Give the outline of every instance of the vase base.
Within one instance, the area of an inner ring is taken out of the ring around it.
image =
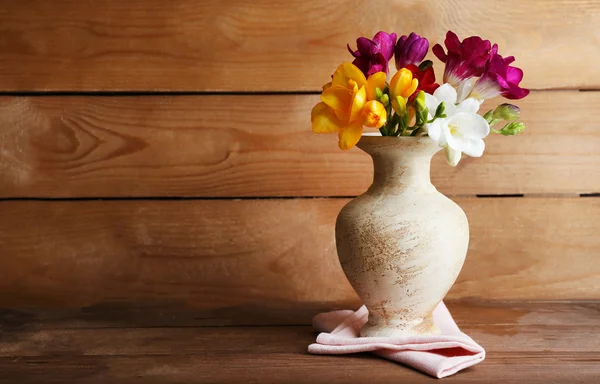
[[[360,333],[361,337],[387,337],[408,336],[439,335],[440,331],[434,323],[432,317],[411,323],[387,324],[365,324],[361,329]]]

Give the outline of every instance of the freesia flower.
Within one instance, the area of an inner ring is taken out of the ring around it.
[[[481,103],[473,98],[469,98],[456,105],[457,97],[456,90],[447,82],[438,88],[433,95],[425,94],[425,101],[431,115],[443,101],[445,105],[446,118],[438,118],[431,123],[427,125],[427,131],[430,138],[445,148],[446,158],[450,165],[455,166],[459,162],[462,153],[474,157],[481,157],[486,146],[483,140],[489,133],[490,129],[488,122],[481,116],[477,114]]]
[[[414,78],[418,79],[418,86],[415,92],[417,95],[422,89],[425,93],[432,94],[440,85],[434,81],[436,80],[434,70],[432,66],[423,71],[419,69],[420,68],[415,65],[410,64],[405,67],[412,72]]]
[[[429,47],[429,43],[427,39],[421,37],[413,32],[408,36],[405,35],[399,38],[395,48],[395,63],[398,70],[406,67],[409,65],[420,64],[426,55]]]
[[[457,88],[461,82],[475,76],[481,76],[491,55],[497,53],[497,44],[492,46],[489,40],[484,40],[478,36],[472,36],[465,39],[461,42],[455,33],[448,31],[444,43],[448,51],[447,54],[439,43],[435,45],[432,50],[439,60],[445,63],[445,69],[443,79],[444,83],[449,83]]]
[[[527,89],[518,86],[523,77],[523,71],[519,68],[508,65],[515,60],[513,56],[503,58],[498,54],[493,54],[487,65],[482,77],[477,80],[471,92],[471,96],[482,100],[500,95],[508,99],[522,99],[531,92]]]
[[[367,100],[377,100],[376,92],[377,87],[382,91],[385,89],[387,76],[386,76],[385,72],[376,72],[368,77],[367,82],[366,88]]]
[[[376,34],[372,40],[365,37],[359,37],[357,40],[357,50],[353,52],[348,43],[347,47],[349,51],[355,58],[352,64],[356,66],[367,76],[377,72],[381,72],[388,73],[388,61],[392,58],[397,37],[396,33],[389,34],[385,32],[381,31]]]
[[[386,123],[387,115],[385,108],[380,102],[375,100],[367,101],[367,94],[366,90],[367,80],[359,68],[350,63],[343,63],[335,72],[332,79],[331,85],[323,90],[321,97],[322,102],[316,104],[311,113],[312,130],[317,133],[325,133],[338,132],[340,149],[348,149],[356,145],[362,134],[363,126],[379,128]]]
[[[393,76],[390,82],[389,91],[392,102],[393,109],[400,115],[403,115],[406,109],[406,102],[409,97],[415,93],[419,83],[417,79],[413,77],[412,72],[408,69],[402,68]]]
[[[387,121],[387,112],[385,108],[382,103],[375,100],[371,100],[366,103],[362,111],[363,123],[365,126],[373,128],[379,128],[384,125]]]

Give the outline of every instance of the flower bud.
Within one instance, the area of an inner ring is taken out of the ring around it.
[[[493,110],[489,110],[483,117],[488,123],[491,123],[493,119]]]
[[[416,110],[417,121],[417,125],[421,125],[427,123],[428,117],[429,112],[425,102],[425,95],[423,91],[420,91],[418,95],[415,99],[415,103],[414,103]]]
[[[433,65],[433,61],[429,60],[424,60],[418,67],[418,69],[422,72],[424,72],[429,69]]]
[[[424,94],[422,90],[420,94],[416,99],[415,97],[415,104],[417,111],[417,113],[419,113],[427,109],[426,102],[425,104],[424,96],[422,99],[420,96],[421,94],[425,95]]]
[[[404,116],[406,112],[406,99],[402,97],[398,96],[397,96],[395,100],[393,100],[392,105],[393,108],[399,116]]]
[[[444,115],[445,109],[445,100],[438,105],[438,106],[435,112],[435,116],[433,117],[441,117],[439,118],[446,116]]]
[[[456,166],[460,160],[462,155],[461,151],[460,150],[456,150],[447,145],[445,148],[445,154],[447,163],[451,166]]]
[[[412,72],[408,69],[402,68],[393,76],[390,82],[389,91],[391,96],[393,100],[400,96],[406,98],[408,98],[414,93],[418,86],[418,80],[414,78]]]
[[[375,128],[379,128],[383,126],[387,121],[387,112],[383,104],[375,100],[371,100],[365,104],[361,113],[364,120],[364,125],[368,127]]]
[[[506,136],[519,134],[520,133],[525,129],[525,125],[521,122],[513,122],[506,124],[500,131],[501,134]]]
[[[494,111],[492,115],[493,119],[502,119],[508,121],[513,121],[519,119],[520,115],[520,109],[518,106],[506,103],[505,103],[498,106]]]
[[[389,104],[389,96],[386,94],[382,94],[382,95],[380,99],[381,103],[385,106],[388,106]]]
[[[414,64],[418,65],[424,58],[426,56],[429,46],[428,40],[414,33],[407,36],[405,35],[399,38],[395,47],[395,60],[396,68],[399,69],[406,67],[407,65]]]

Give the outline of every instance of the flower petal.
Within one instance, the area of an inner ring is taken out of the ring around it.
[[[435,112],[441,101],[437,99],[433,96],[425,92],[425,102],[429,112],[429,118],[432,119]],[[448,118],[452,116],[457,113],[457,107],[452,103],[446,102],[444,112],[447,117]]]
[[[469,156],[474,157],[481,157],[483,153],[485,148],[485,144],[484,140],[477,138],[467,138],[463,140],[462,147],[462,152]]]
[[[416,78],[413,78],[411,82],[410,86],[403,95],[403,96],[407,98],[411,96],[415,92],[418,87],[419,82],[418,81]]]
[[[440,103],[434,96],[427,93],[425,93],[425,103],[428,109],[429,113],[429,118],[431,119],[436,110]]]
[[[366,103],[362,111],[363,123],[366,126],[372,128],[379,128],[383,126],[387,121],[387,112],[383,104],[376,100],[371,100]]]
[[[366,92],[365,87],[362,87],[352,94],[352,104],[350,108],[349,122],[353,122],[358,118],[366,102]]]
[[[357,144],[361,137],[362,133],[362,125],[359,121],[355,121],[350,125],[343,128],[339,133],[339,145],[340,149],[345,150],[349,149],[353,147]]]
[[[341,127],[340,121],[336,116],[335,112],[327,105],[323,102],[320,102],[312,109],[311,114],[312,130],[316,133],[329,133],[336,132],[340,131]]]
[[[392,100],[399,96],[406,98],[410,97],[415,91],[418,86],[418,80],[414,78],[412,73],[409,69],[405,68],[401,68],[392,78],[390,82],[390,95]]]
[[[467,113],[475,113],[479,110],[481,103],[480,101],[473,98],[468,98],[461,102],[456,108],[456,113],[466,112]]]
[[[338,85],[334,85],[322,91],[321,100],[334,110],[346,114],[350,113],[349,108],[351,103],[353,94],[353,90]]]
[[[338,85],[344,87],[349,87],[349,80],[354,80],[360,89],[366,82],[366,78],[362,71],[355,65],[349,62],[347,62],[340,65],[334,73],[332,81],[332,85],[334,86]]]
[[[460,102],[459,103],[463,101],[468,97],[472,90],[474,86],[476,80],[473,76],[472,78],[465,79],[461,81],[460,82],[457,89],[457,102]]]
[[[449,83],[446,83],[437,88],[433,95],[439,102],[445,101],[447,105],[448,104],[456,104],[457,98],[457,93],[455,88]]]
[[[366,94],[367,100],[377,100],[375,88],[379,88],[383,92],[386,82],[386,72],[377,72],[369,76],[367,80],[366,90]]]
[[[455,126],[459,135],[468,138],[477,138],[481,139],[485,137],[489,134],[490,130],[489,124],[487,122],[483,117],[475,113],[469,113],[461,112],[463,113],[458,113],[452,117],[448,123]]]
[[[444,130],[447,130],[447,124],[446,119],[440,118],[442,119],[437,119],[433,122],[427,126],[427,130],[429,137],[439,145],[442,146],[446,145],[446,139],[443,133]]]

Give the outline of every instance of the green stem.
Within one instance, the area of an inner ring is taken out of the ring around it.
[[[411,136],[416,136],[424,129],[421,127],[417,127],[419,128],[414,129],[410,135]]]

